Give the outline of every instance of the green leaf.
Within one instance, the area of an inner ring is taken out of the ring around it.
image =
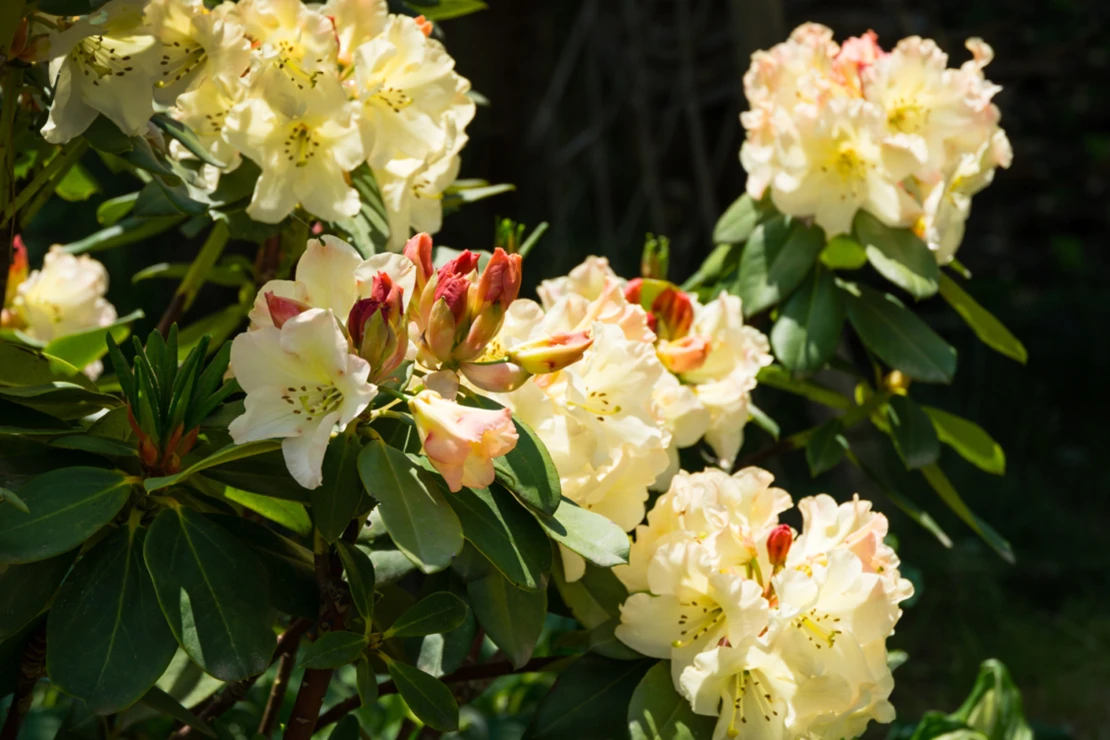
[[[366,163],[349,173],[352,186],[360,195],[360,212],[353,217],[340,221],[335,224],[350,237],[350,242],[363,257],[367,258],[385,249],[389,243],[390,231],[387,211],[372,170]]]
[[[0,504],[6,503],[23,513],[29,514],[30,512],[25,502],[11,490],[0,486]],[[23,434],[23,429],[15,432],[17,434]],[[6,428],[0,427],[0,431]]]
[[[596,565],[608,568],[628,562],[629,538],[623,530],[609,519],[579,506],[565,497],[553,516],[533,512],[535,517],[554,540]]]
[[[126,216],[133,210],[140,193],[136,192],[105,200],[98,206],[96,216],[98,223],[102,226],[112,226]]]
[[[992,740],[1033,740],[1034,735],[1024,718],[1021,695],[1005,666],[998,660],[991,659],[983,662],[975,684],[969,696],[957,711],[949,716],[955,720],[964,722],[969,728]]]
[[[963,457],[983,470],[996,475],[1004,475],[1006,464],[1005,454],[1002,448],[988,433],[975,423],[963,418],[934,407],[923,406],[924,411],[929,416],[941,442],[950,446]]]
[[[851,462],[873,481],[878,488],[900,509],[911,519],[931,534],[946,548],[952,548],[952,540],[930,515],[901,493],[889,485],[882,476],[861,460],[851,449],[847,447],[846,455]]]
[[[148,492],[154,492],[183,482],[194,474],[232,462],[281,448],[281,440],[261,440],[240,445],[232,444],[227,445],[206,456],[177,473],[173,475],[145,479],[144,486]]]
[[[749,417],[751,421],[770,435],[775,441],[779,440],[781,431],[778,423],[759,407],[749,401],[748,410]]]
[[[629,732],[632,740],[707,740],[713,736],[716,718],[693,713],[689,702],[675,691],[672,678],[670,661],[659,661],[645,674],[632,695],[627,714]]]
[[[265,571],[254,552],[225,530],[194,511],[179,508],[163,510],[151,524],[144,549],[146,562],[154,583],[160,605],[177,640],[193,660],[210,675],[225,681],[237,681],[262,672],[268,665],[276,644],[271,618],[269,585]]]
[[[113,519],[126,503],[131,492],[132,482],[123,472],[90,467],[69,467],[50,471],[31,480],[20,489],[19,494],[30,510],[29,514],[6,508],[0,517],[0,563],[26,563],[47,559],[75,548]]]
[[[175,640],[158,605],[153,585],[142,558],[143,531],[122,527],[99,543],[80,560],[58,594],[49,615],[47,626],[47,667],[52,683],[68,694],[81,698],[92,709],[101,713],[118,712],[139,700],[154,684],[167,668],[176,650]]]
[[[62,359],[77,367],[83,367],[103,357],[107,352],[107,346],[105,342],[105,335],[110,332],[115,341],[123,342],[130,333],[132,323],[144,317],[142,310],[136,310],[109,325],[62,336],[49,342],[43,350],[48,354]]]
[[[355,661],[369,644],[363,635],[347,631],[334,631],[324,633],[312,643],[308,647],[304,652],[301,663],[307,669],[334,669]]]
[[[770,365],[760,369],[757,376],[759,384],[771,387],[801,396],[817,403],[833,408],[848,410],[854,406],[851,399],[835,391],[812,381],[805,381],[794,378],[781,365]]]
[[[561,494],[560,476],[546,448],[536,433],[527,425],[514,418],[514,425],[518,434],[518,443],[508,454],[493,459],[497,480],[530,507],[545,514],[553,514],[559,505]],[[500,409],[504,407],[485,396],[474,396],[469,399],[478,407],[489,409]]]
[[[826,267],[836,270],[854,270],[862,267],[869,261],[864,247],[848,235],[839,235],[830,240],[819,255],[820,260]]]
[[[311,533],[312,523],[304,507],[298,503],[246,491],[214,482],[213,485],[222,488],[222,497],[285,527],[291,531],[304,536]]]
[[[393,660],[387,660],[389,673],[402,698],[416,717],[430,727],[441,732],[452,732],[458,729],[459,712],[457,703],[450,689],[437,679],[412,666]]]
[[[806,226],[802,221],[776,214],[755,227],[741,254],[739,273],[733,291],[742,299],[744,315],[751,316],[761,312],[789,296],[808,273],[824,244],[824,234],[818,226]]]
[[[161,714],[171,717],[208,737],[216,738],[217,734],[209,725],[202,721],[192,712],[185,707],[173,696],[154,685],[140,700],[140,702]]]
[[[842,293],[838,290],[830,272],[817,265],[795,293],[787,300],[771,332],[770,339],[775,355],[786,368],[797,374],[807,375],[820,370],[833,354],[840,340],[846,309]]]
[[[50,446],[56,448],[83,451],[108,457],[133,457],[137,455],[135,443],[129,443],[114,439],[97,436],[90,434],[72,434],[58,437],[49,442]]]
[[[53,381],[42,385],[14,387],[0,387],[0,396],[26,407],[51,415],[64,420],[79,419],[107,408],[117,407],[120,402],[114,396],[89,390],[79,384],[66,381]]]
[[[127,216],[112,225],[91,234],[77,241],[64,245],[63,249],[71,255],[104,250],[140,242],[163,233],[183,222],[187,217],[182,214],[163,216]]]
[[[893,395],[888,402],[887,415],[890,422],[891,436],[899,453],[908,469],[917,469],[936,462],[940,452],[940,442],[929,416],[908,396]]]
[[[636,660],[647,657],[626,645],[615,636],[615,628],[621,624],[620,617],[614,617],[590,630],[588,634],[588,650],[605,657],[621,660]]]
[[[532,589],[539,588],[551,567],[551,549],[544,531],[511,494],[495,484],[487,489],[462,489],[447,498],[462,524],[464,537],[517,586]]]
[[[1012,564],[1016,561],[1010,544],[991,527],[983,521],[969,509],[947,477],[937,465],[933,464],[921,468],[921,472],[940,497],[952,510],[962,520],[1002,557],[1007,562]]]
[[[704,285],[714,285],[736,264],[741,248],[735,244],[720,244],[715,248],[698,268],[696,272],[681,285],[683,291],[691,291]]]
[[[346,715],[339,720],[328,736],[328,740],[357,740],[361,737],[359,721],[354,715]],[[258,735],[254,740],[258,740]]]
[[[955,280],[942,273],[940,277],[939,289],[942,296],[963,319],[983,343],[1000,353],[1022,364],[1027,363],[1028,355],[1024,346],[1004,325],[963,290]]]
[[[816,429],[806,445],[806,459],[812,477],[815,477],[837,465],[845,455],[846,443],[843,437],[843,426],[839,419],[834,418],[823,423]]]
[[[206,147],[202,144],[194,131],[185,124],[162,113],[156,113],[151,119],[152,123],[172,138],[178,141],[192,154],[205,163],[222,169],[227,167],[227,163],[221,162],[213,157]]]
[[[310,492],[313,518],[317,529],[329,544],[338,539],[359,511],[365,494],[359,478],[358,461],[361,449],[359,437],[352,431],[338,435],[329,443],[323,462],[323,483]]]
[[[206,470],[203,477],[214,480],[240,490],[274,498],[306,504],[310,502],[310,491],[304,488],[292,478],[286,467],[280,450],[273,450],[249,457],[235,460]]]
[[[55,193],[64,200],[71,202],[84,202],[100,191],[100,186],[90,172],[79,163],[70,168],[55,188]]]
[[[69,570],[79,551],[75,549],[49,559],[24,564],[10,565],[0,573],[0,593],[5,595],[0,601],[0,639],[6,639],[18,633],[45,609]]]
[[[746,193],[732,203],[716,223],[713,234],[713,242],[719,244],[735,244],[746,241],[751,235],[762,215],[758,203]]]
[[[445,499],[441,481],[403,452],[376,440],[365,446],[358,459],[358,470],[368,493],[379,501],[378,509],[395,544],[427,574],[445,569],[462,548],[463,538],[462,528],[458,518]]]
[[[379,691],[375,673],[367,658],[363,657],[356,664],[356,686],[362,707],[367,707],[372,706],[378,697]]]
[[[366,621],[369,628],[373,615],[375,600],[375,571],[369,556],[355,546],[343,540],[336,542],[338,552],[349,585],[353,601],[357,611]]]
[[[855,218],[854,229],[856,237],[865,248],[867,258],[874,268],[889,281],[902,288],[918,299],[929,297],[937,293],[940,274],[935,255],[928,246],[909,229],[897,229],[886,226],[867,212],[860,210]]]
[[[613,660],[587,653],[561,673],[554,686],[541,703],[524,737],[528,740],[609,740],[626,736],[629,730],[627,712],[637,687],[654,662],[649,660],[637,661]]]
[[[588,629],[593,629],[620,616],[620,607],[628,597],[628,590],[622,581],[608,568],[601,568],[586,564],[584,576],[573,582],[567,582],[564,575],[561,559],[557,558],[553,574],[554,582],[561,597],[577,620]]]
[[[132,150],[134,146],[133,138],[126,135],[109,119],[103,115],[97,115],[92,122],[83,133],[84,138],[88,140],[91,146],[98,151],[110,154],[123,154]],[[48,0],[39,4],[39,9],[45,12],[55,13],[47,8],[56,5],[74,7],[84,6],[90,8],[104,4],[99,0]],[[77,15],[86,14],[89,10],[79,10],[72,13],[64,12],[58,13],[62,15]]]
[[[465,621],[468,611],[467,603],[450,592],[440,591],[429,595],[403,613],[384,634],[384,638],[397,637],[415,637],[448,632],[458,627]]]
[[[914,379],[925,382],[950,383],[956,371],[956,350],[937,335],[925,322],[909,311],[891,294],[883,294],[863,286],[854,286],[857,293],[848,299],[848,316],[853,326],[865,344],[884,362]]]
[[[491,639],[506,655],[517,669],[523,666],[531,656],[544,624],[547,608],[546,589],[532,591],[517,588],[496,570],[483,577],[467,583],[469,601],[479,623]]]
[[[45,354],[40,350],[9,342],[0,341],[0,386],[33,386],[52,381],[67,381],[94,392],[97,388],[79,369],[63,360]]]
[[[37,9],[46,13],[65,16],[89,14],[105,4],[109,0],[39,0]]]

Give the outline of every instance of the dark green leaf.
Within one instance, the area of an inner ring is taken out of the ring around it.
[[[487,489],[462,489],[449,497],[448,501],[461,521],[464,536],[512,582],[520,587],[534,589],[539,587],[551,567],[551,549],[544,531],[535,520],[512,496],[499,486],[494,485]]]
[[[737,244],[720,244],[710,254],[691,277],[686,280],[681,286],[684,291],[691,291],[704,285],[712,286],[719,282],[721,278],[725,274],[738,263],[740,248]]]
[[[858,269],[867,263],[867,254],[863,246],[847,235],[840,235],[830,240],[820,254],[820,261],[827,267],[831,269],[851,270]]]
[[[422,11],[427,19],[437,22],[460,17],[488,8],[488,4],[482,0],[440,0],[437,4],[423,7]]]
[[[221,497],[238,504],[298,534],[308,536],[312,530],[312,523],[304,506],[295,502],[245,491],[213,481],[212,486],[222,490]]]
[[[141,703],[160,713],[173,718],[206,736],[216,738],[217,734],[211,727],[202,721],[170,694],[154,686],[140,699]]]
[[[1004,559],[1012,564],[1016,561],[1010,544],[991,527],[983,521],[969,509],[947,477],[937,465],[933,464],[921,468],[921,472],[943,501],[974,531]]]
[[[385,637],[413,637],[448,632],[458,627],[465,621],[469,609],[464,601],[450,592],[443,591],[431,594],[417,603],[402,614],[385,633]]]
[[[858,457],[851,449],[847,447],[846,455],[851,462],[873,481],[882,492],[911,519],[935,537],[946,548],[952,548],[952,542],[949,537],[933,518],[900,492],[889,485],[884,478]]]
[[[907,396],[895,395],[889,400],[887,416],[890,422],[891,435],[897,449],[908,469],[916,469],[936,462],[940,452],[940,443],[932,422],[927,414]]]
[[[654,662],[649,660],[639,661],[613,660],[590,654],[586,654],[561,673],[554,686],[540,705],[525,735],[526,740],[564,740],[569,737],[578,740],[610,740],[626,736],[628,732],[628,708],[637,687]]]
[[[358,461],[361,448],[358,436],[353,431],[338,435],[329,443],[323,462],[323,483],[311,491],[312,513],[316,528],[329,544],[338,539],[358,512],[365,494],[359,478]]]
[[[856,293],[848,300],[848,316],[853,326],[865,344],[888,365],[919,381],[945,383],[950,382],[956,370],[956,350],[937,335],[925,322],[909,311],[893,295],[880,293],[864,286],[854,286]]]
[[[990,435],[975,423],[961,417],[933,407],[923,406],[924,411],[929,416],[941,442],[950,446],[967,460],[987,472],[997,475],[1005,475],[1006,460],[1003,449]]]
[[[215,451],[203,457],[174,475],[146,479],[144,483],[147,492],[154,492],[181,483],[191,476],[202,471],[256,455],[275,450],[281,447],[281,440],[261,440],[240,445],[230,444]]]
[[[19,494],[30,509],[29,515],[10,508],[4,509],[0,518],[0,563],[26,563],[46,559],[73,549],[113,519],[127,501],[131,491],[132,481],[120,471],[88,467],[73,467],[53,470],[35,478],[21,488]]]
[[[351,184],[360,196],[360,212],[353,217],[335,224],[350,237],[350,242],[365,259],[385,249],[389,241],[390,231],[387,212],[377,183],[371,168],[364,164],[350,173]]]
[[[218,481],[234,488],[266,496],[305,504],[309,502],[310,492],[294,480],[286,468],[281,451],[277,450],[225,463],[204,472],[204,477]]]
[[[628,597],[628,591],[623,582],[608,568],[595,567],[587,563],[583,577],[573,582],[567,582],[564,575],[561,560],[557,558],[553,576],[556,587],[564,602],[578,621],[589,630],[619,617],[620,607]]]
[[[741,298],[745,316],[750,316],[761,312],[789,296],[802,281],[812,266],[824,244],[824,236],[821,229],[781,215],[777,215],[759,224],[752,233],[741,254],[740,269],[733,292]]]
[[[440,479],[422,467],[406,454],[379,441],[372,441],[364,447],[358,459],[358,470],[368,493],[379,501],[378,509],[395,544],[427,574],[445,569],[462,548],[463,540],[462,528],[458,518],[446,501]]]
[[[63,360],[49,356],[37,349],[10,342],[0,341],[0,386],[35,386],[51,381],[66,381],[80,386],[90,391],[95,391],[96,387],[79,369]]]
[[[135,444],[89,434],[77,434],[60,436],[50,441],[50,446],[61,449],[79,450],[109,457],[134,457],[137,453]]]
[[[310,644],[303,654],[302,665],[308,669],[334,669],[354,661],[359,657],[368,644],[366,638],[362,635],[346,631],[334,631],[322,634],[317,640]]]
[[[834,418],[823,423],[815,430],[806,445],[806,457],[811,476],[815,477],[837,465],[844,458],[846,444],[842,435],[843,427],[839,419]]]
[[[16,634],[44,610],[68,572],[79,550],[75,549],[52,558],[31,563],[8,566],[0,575],[0,593],[5,595],[0,601],[0,639],[6,639]]]
[[[531,656],[544,623],[547,609],[546,589],[534,591],[519,589],[497,571],[493,571],[484,577],[467,583],[468,597],[479,623],[494,643],[501,649],[517,668],[523,666]]]
[[[361,703],[363,707],[368,707],[374,704],[378,696],[379,692],[376,675],[367,658],[363,657],[356,664],[356,687]]]
[[[770,365],[760,369],[757,376],[757,381],[761,384],[801,396],[820,404],[833,408],[848,410],[854,406],[851,399],[835,391],[812,381],[805,381],[794,378],[781,365]]]
[[[357,740],[361,737],[359,721],[354,715],[346,715],[339,720],[328,736],[328,740]]]
[[[579,506],[565,497],[553,516],[534,513],[538,521],[554,540],[591,562],[602,567],[607,567],[627,563],[629,548],[629,536],[609,519]]]
[[[647,657],[629,647],[617,638],[615,634],[615,628],[621,624],[620,617],[614,617],[588,631],[588,651],[610,658],[620,660],[636,660]]]
[[[52,683],[68,694],[81,698],[93,709],[102,713],[117,712],[138,701],[162,675],[177,649],[174,638],[158,605],[153,585],[142,558],[143,531],[122,527],[99,543],[80,560],[58,594],[49,615],[47,635],[47,667]]]
[[[21,498],[8,488],[0,487],[0,504],[6,503],[24,514],[29,514],[30,512],[26,504]],[[17,434],[23,431],[18,431]]]
[[[132,137],[127,136],[109,119],[103,115],[98,115],[83,133],[84,138],[88,140],[91,146],[98,151],[110,154],[123,154],[132,150],[134,145]],[[39,3],[39,9],[48,13],[62,15],[83,15],[103,4],[102,0],[47,0]],[[86,8],[69,12],[60,12],[49,9],[54,6],[61,6],[73,8],[80,7]]]
[[[1025,365],[1028,356],[1025,347],[1002,323],[985,309],[960,287],[957,282],[945,274],[941,274],[939,286],[941,295],[957,312],[972,329],[982,342],[998,352]]]
[[[132,211],[139,196],[139,191],[106,200],[98,206],[96,214],[98,223],[102,226],[112,226]]]
[[[369,556],[355,546],[343,540],[339,540],[337,544],[338,552],[351,592],[353,602],[359,614],[366,620],[367,624],[371,624],[375,601],[375,571]]]
[[[41,385],[13,387],[0,387],[0,396],[21,405],[64,420],[79,419],[107,408],[119,406],[119,401],[114,396],[89,390],[79,384],[67,381],[53,381]]]
[[[758,203],[745,193],[732,203],[716,223],[713,234],[713,242],[719,244],[736,244],[747,240],[754,230],[762,215]]]
[[[420,720],[430,727],[441,732],[451,732],[458,729],[459,712],[457,703],[450,689],[437,679],[412,666],[389,659],[388,668],[391,677],[405,703]]]
[[[854,231],[859,243],[865,246],[867,258],[875,269],[888,280],[902,288],[918,299],[928,297],[937,293],[940,274],[935,255],[921,239],[908,229],[897,229],[886,226],[865,211],[860,210],[855,218]]]
[[[775,355],[784,366],[795,373],[806,375],[821,369],[835,351],[840,339],[846,309],[841,291],[837,288],[830,272],[817,265],[798,289],[786,302],[771,332],[770,339]]]
[[[514,424],[518,433],[518,443],[508,454],[494,459],[494,465],[498,481],[530,507],[545,514],[552,514],[559,505],[561,496],[560,477],[548,452],[536,433],[527,425],[514,418]],[[471,403],[490,410],[503,408],[500,404],[482,396],[474,396]]]
[[[127,216],[112,225],[91,234],[77,241],[66,244],[63,248],[67,253],[78,254],[109,249],[142,241],[167,231],[185,220],[186,215],[176,215],[147,217],[141,216]]]
[[[688,700],[677,693],[673,684],[670,661],[660,661],[647,672],[635,689],[628,708],[628,724],[631,740],[708,740],[713,736],[716,718],[694,713]]]
[[[191,153],[205,163],[224,169],[228,163],[223,163],[213,157],[206,147],[202,144],[193,130],[181,122],[161,113],[157,113],[152,117],[151,122],[168,135],[179,142]]]
[[[268,665],[275,646],[275,637],[271,628],[270,593],[265,570],[253,552],[224,529],[197,513],[186,509],[166,509],[156,517],[150,528],[144,549],[146,562],[154,582],[159,602],[178,641],[193,660],[208,673],[224,681],[235,681],[260,673]]]

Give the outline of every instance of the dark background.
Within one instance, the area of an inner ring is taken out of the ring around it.
[[[671,279],[683,281],[708,253],[713,222],[743,190],[738,113],[745,108],[741,80],[751,50],[770,47],[807,19],[829,24],[841,39],[874,28],[886,48],[911,33],[935,38],[957,64],[967,58],[962,40],[981,35],[997,52],[987,76],[1005,88],[997,98],[1014,150],[1014,165],[977,197],[959,258],[975,273],[967,288],[1025,342],[1031,360],[1023,367],[983,347],[938,297],[915,307],[959,350],[959,373],[952,387],[913,387],[914,397],[980,422],[1008,452],[1007,476],[992,478],[946,450],[941,462],[969,505],[1013,544],[1018,564],[1007,565],[977,539],[920,481],[905,475],[869,434],[853,441],[894,479],[900,491],[930,511],[955,541],[950,551],[906,518],[868,481],[839,468],[812,481],[799,451],[766,463],[795,498],[825,490],[843,499],[857,490],[887,514],[919,593],[890,644],[911,657],[896,673],[899,722],[914,722],[927,708],[955,709],[969,690],[981,660],[1002,658],[1024,693],[1027,713],[1039,736],[1110,737],[1110,510],[1106,414],[1110,409],[1106,233],[1110,216],[1110,109],[1108,16],[1105,3],[964,0],[856,2],[841,0],[492,0],[492,9],[443,25],[457,67],[493,104],[478,111],[464,155],[463,176],[517,184],[516,192],[468,206],[448,219],[436,242],[460,248],[490,248],[497,215],[552,227],[525,265],[529,291],[542,278],[563,274],[588,254],[607,255],[621,274],[634,277],[646,231],[672,238]],[[93,211],[54,201],[24,234],[34,254],[97,229]],[[173,235],[97,255],[116,277],[156,262],[189,260],[197,247]],[[147,281],[133,288],[117,277],[110,294],[122,314],[141,306],[151,328],[170,298],[173,282]],[[822,411],[760,388],[754,398],[789,433],[820,422]],[[234,299],[233,292],[208,286],[184,321],[190,323]],[[750,431],[744,455],[771,444],[764,432]],[[135,189],[128,181],[93,200]],[[85,163],[110,183],[94,158]]]

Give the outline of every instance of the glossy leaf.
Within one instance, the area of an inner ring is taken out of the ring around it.
[[[921,467],[921,472],[929,483],[949,508],[974,531],[1004,559],[1011,564],[1015,562],[1014,553],[1009,543],[1003,538],[989,525],[972,512],[968,507],[942,470],[936,464]]]
[[[868,261],[867,254],[863,246],[849,236],[843,234],[830,239],[819,255],[821,263],[832,270],[854,270],[863,267]]]
[[[1023,364],[1027,362],[1027,351],[1023,345],[1004,325],[977,302],[954,280],[946,274],[941,274],[939,287],[942,297],[952,306],[979,338],[988,346],[1002,354]]]
[[[564,576],[561,560],[557,558],[553,576],[556,587],[561,597],[577,620],[589,630],[619,617],[620,607],[628,597],[628,590],[622,581],[610,569],[586,565],[585,572],[581,578],[573,582],[567,582]]]
[[[846,309],[842,293],[836,286],[832,274],[820,266],[816,266],[794,294],[786,301],[769,337],[775,354],[783,366],[795,373],[805,375],[816,372],[832,357],[840,340]]]
[[[18,633],[46,608],[68,572],[79,551],[75,549],[49,559],[23,564],[9,566],[0,573],[0,593],[5,595],[0,601],[0,639],[6,639]]]
[[[158,604],[153,585],[143,559],[143,531],[121,527],[99,543],[80,560],[56,597],[47,622],[47,667],[52,683],[68,694],[81,698],[90,708],[103,713],[120,711],[142,698],[163,673],[176,652],[177,645]]]
[[[507,454],[494,459],[494,466],[498,482],[518,497],[531,508],[546,514],[552,514],[559,505],[561,496],[560,476],[548,452],[536,433],[527,425],[513,418],[518,437],[517,445]],[[467,399],[471,404],[488,409],[503,409],[500,404],[483,396],[474,396]]]
[[[358,470],[368,493],[379,501],[378,510],[395,544],[427,574],[445,569],[462,548],[463,540],[462,528],[458,518],[445,499],[442,485],[438,477],[424,469],[406,454],[379,441],[372,441],[364,447],[358,459]]]
[[[541,525],[554,540],[598,566],[607,567],[627,563],[629,548],[629,536],[609,519],[579,506],[565,497],[553,516],[534,514]]]
[[[6,341],[0,341],[0,386],[34,386],[53,381],[66,381],[82,387],[90,391],[96,391],[96,386],[78,368],[63,360],[44,354],[41,350]]]
[[[717,718],[694,713],[688,700],[676,692],[673,682],[670,661],[659,661],[646,673],[634,691],[628,709],[628,727],[631,740],[709,740],[713,735]]]
[[[430,727],[441,732],[451,732],[458,729],[459,712],[457,703],[450,689],[437,679],[412,666],[393,660],[388,660],[389,673],[401,696],[412,712],[423,722]]]
[[[889,281],[902,288],[918,299],[929,297],[937,292],[940,274],[935,255],[921,239],[908,229],[899,229],[888,227],[873,216],[860,209],[855,219],[854,228],[856,238],[865,248],[867,259],[875,269]]]
[[[832,408],[847,410],[855,406],[850,398],[810,380],[802,380],[795,378],[780,365],[770,365],[760,369],[757,376],[759,384],[785,391],[791,393]]]
[[[713,234],[713,242],[719,244],[737,244],[748,239],[758,223],[762,215],[757,202],[746,193],[736,200],[729,206],[716,223]]]
[[[328,740],[358,740],[361,738],[359,720],[353,715],[346,715],[339,720],[328,735]]]
[[[467,590],[470,606],[474,611],[479,623],[493,642],[500,648],[517,668],[523,666],[531,657],[545,620],[547,608],[546,589],[532,591],[518,588],[495,570],[482,578],[467,583]]]
[[[119,406],[119,401],[114,396],[89,390],[76,383],[65,381],[54,381],[40,385],[12,387],[0,387],[0,396],[15,403],[64,420],[79,419],[106,409]]]
[[[172,138],[178,141],[194,156],[207,164],[220,168],[226,168],[227,164],[215,159],[208,149],[199,139],[196,132],[183,123],[165,114],[157,113],[151,119],[152,123]]]
[[[532,516],[519,504],[513,496],[496,484],[487,489],[463,489],[451,495],[447,500],[458,516],[463,528],[464,537],[510,580],[520,587],[534,589],[540,586],[551,567],[551,549],[545,532]]]
[[[622,661],[586,654],[561,673],[554,686],[541,703],[524,737],[528,740],[610,740],[627,736],[629,725],[626,715],[636,689],[654,661]]]
[[[69,467],[50,471],[33,479],[18,491],[31,513],[24,513],[7,506],[0,517],[0,563],[27,563],[46,559],[72,550],[113,519],[129,498],[132,481],[120,471],[88,467]]]
[[[355,661],[361,654],[368,644],[366,638],[362,635],[347,631],[334,631],[321,634],[318,638],[305,649],[301,663],[307,669],[334,669]]]
[[[360,212],[356,215],[335,224],[350,237],[350,242],[363,257],[367,258],[385,249],[389,241],[390,229],[386,208],[376,180],[370,167],[364,164],[350,173],[351,184],[360,196]]]
[[[434,21],[442,21],[460,17],[489,8],[488,4],[482,0],[439,0],[435,4],[420,8],[427,19]]]
[[[950,446],[964,458],[985,471],[997,475],[1005,475],[1006,460],[1004,450],[988,433],[975,423],[961,417],[934,407],[925,406],[921,407],[929,417],[941,442]]]
[[[802,221],[777,214],[755,227],[741,254],[739,273],[733,291],[741,298],[745,317],[757,314],[788,297],[802,281],[811,268],[824,244],[824,235],[819,227],[805,225]]]
[[[185,725],[208,737],[216,738],[217,734],[209,725],[199,719],[195,714],[185,707],[173,696],[154,685],[140,700],[141,703],[160,713],[173,718]]]
[[[222,496],[228,500],[236,503],[298,534],[307,536],[312,530],[312,523],[303,505],[294,502],[241,490],[230,486],[213,483],[223,489]]]
[[[145,487],[148,492],[154,492],[181,483],[194,474],[232,462],[281,448],[281,440],[261,440],[240,445],[230,444],[215,451],[205,456],[174,475],[149,478],[144,482]]]
[[[84,202],[100,191],[100,186],[93,175],[78,162],[68,170],[55,187],[55,193],[64,200],[71,202]]]
[[[310,492],[313,518],[316,528],[330,544],[339,538],[358,512],[365,494],[359,478],[358,459],[361,448],[358,437],[352,432],[335,436],[329,444],[323,462],[323,483]]]
[[[465,621],[468,611],[467,603],[450,592],[440,591],[429,595],[405,611],[391,626],[385,633],[385,637],[418,637],[438,633],[448,632],[457,628]]]
[[[236,460],[204,471],[204,477],[220,482],[237,489],[269,497],[306,504],[310,501],[310,491],[304,488],[292,478],[284,464],[283,455],[279,449]]]
[[[891,436],[899,453],[908,469],[916,469],[936,462],[940,452],[940,443],[930,417],[908,396],[894,395],[889,399],[887,417],[890,423]]]
[[[834,418],[822,423],[813,433],[806,445],[806,458],[811,476],[815,477],[837,465],[845,455],[846,443],[843,437],[843,426],[839,419]]]
[[[105,200],[97,207],[96,216],[98,223],[102,226],[112,226],[132,211],[139,196],[139,191]]]
[[[144,550],[146,563],[152,577],[161,607],[177,640],[193,660],[211,675],[225,681],[236,681],[259,673],[267,667],[276,643],[271,624],[269,585],[265,570],[254,553],[235,537],[200,514],[186,509],[165,509],[151,523]]]
[[[358,613],[366,620],[367,624],[371,624],[375,601],[375,582],[376,578],[373,564],[369,556],[355,546],[343,540],[336,542],[338,552],[350,589],[353,603]]]
[[[848,316],[855,330],[866,345],[884,362],[914,379],[925,382],[948,383],[955,374],[957,361],[956,350],[937,335],[925,322],[909,311],[893,295],[880,293],[864,286],[852,286],[857,293],[848,299]]]
[[[356,664],[356,686],[362,707],[368,707],[374,704],[378,696],[379,692],[376,675],[367,658],[363,657]]]

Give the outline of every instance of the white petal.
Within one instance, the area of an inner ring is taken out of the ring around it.
[[[322,464],[332,431],[339,416],[337,411],[323,417],[299,436],[287,438],[282,444],[283,454],[289,472],[300,485],[308,489],[318,488],[322,483]]]

